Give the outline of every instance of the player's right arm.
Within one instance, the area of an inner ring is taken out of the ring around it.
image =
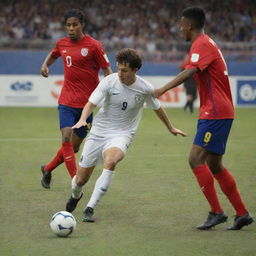
[[[96,106],[96,105],[89,101],[88,101],[84,108],[83,109],[80,119],[72,128],[73,129],[77,129],[83,126],[86,126],[87,124],[86,119],[87,121],[87,119],[93,111]]]
[[[190,77],[196,72],[199,70],[196,68],[188,68],[190,69],[186,69],[178,74],[175,78],[162,87],[154,91],[153,96],[157,98],[159,97],[167,91],[171,89],[176,87],[181,84]]]
[[[104,78],[99,84],[93,92],[90,97],[87,103],[84,107],[79,121],[72,127],[73,129],[82,127],[87,125],[86,121],[87,119],[96,107],[103,99],[105,97],[106,93],[108,87],[107,78]]]
[[[56,60],[56,58],[52,56],[52,53],[50,52],[45,59],[40,69],[41,75],[44,77],[48,77],[49,71],[49,66],[53,64]]]

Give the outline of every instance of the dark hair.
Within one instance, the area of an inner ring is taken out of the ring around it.
[[[139,55],[136,50],[129,48],[125,48],[121,50],[120,50],[118,54],[116,56],[116,60],[119,64],[123,64],[128,63],[130,68],[133,69],[140,69],[142,65],[142,60],[140,56]]]
[[[182,13],[182,16],[189,19],[193,21],[193,24],[195,28],[200,29],[204,27],[205,21],[205,12],[202,8],[198,7],[191,7],[184,9]]]
[[[73,17],[77,18],[81,24],[84,24],[85,23],[85,19],[84,15],[82,11],[78,9],[72,9],[70,10],[65,14],[64,19],[65,24],[67,20],[67,19]]]

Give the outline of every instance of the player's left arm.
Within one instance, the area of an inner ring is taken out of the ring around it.
[[[160,119],[171,133],[176,136],[177,135],[187,136],[187,134],[181,130],[174,127],[171,123],[165,111],[161,106],[159,109],[154,110],[159,119]]]

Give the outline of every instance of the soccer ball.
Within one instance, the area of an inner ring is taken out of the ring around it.
[[[50,225],[52,232],[58,236],[59,237],[66,237],[70,235],[76,227],[76,221],[73,215],[70,213],[66,211],[59,211],[53,215],[51,220]]]

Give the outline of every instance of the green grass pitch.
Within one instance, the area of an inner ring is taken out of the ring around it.
[[[197,114],[191,115],[185,113],[180,109],[167,109],[168,115],[175,126],[188,132],[189,136],[185,138],[172,136],[157,118],[153,111],[146,109],[136,136],[124,160],[118,165],[112,186],[95,210],[96,223],[83,223],[81,219],[83,209],[91,193],[96,179],[101,172],[101,167],[97,167],[90,181],[84,190],[85,195],[73,214],[77,220],[77,230],[68,238],[58,238],[51,233],[49,225],[52,214],[63,209],[70,194],[70,179],[64,165],[59,166],[53,174],[52,189],[47,191],[41,187],[40,165],[49,161],[60,145],[60,133],[58,129],[58,116],[56,108],[1,108],[0,110],[1,131],[0,140],[0,255],[7,256],[57,256],[61,255],[112,256],[217,256],[227,256],[256,255],[256,227],[255,223],[239,231],[228,231],[224,230],[233,222],[234,211],[225,197],[218,188],[222,205],[229,218],[228,223],[219,225],[212,231],[197,231],[194,226],[202,223],[208,214],[209,208],[187,163],[187,159],[196,128]],[[227,147],[224,163],[234,175],[243,198],[252,215],[256,216],[256,199],[255,195],[256,173],[256,108],[237,108],[236,117]],[[77,160],[81,154],[77,153]]]

